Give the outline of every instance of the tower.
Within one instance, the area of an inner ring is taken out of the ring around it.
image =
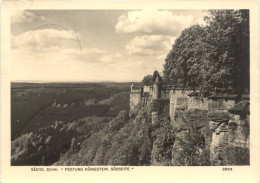
[[[161,82],[159,78],[159,74],[158,74],[153,84],[153,92],[152,97],[153,99],[157,99],[161,98],[161,90],[160,92],[161,88]]]
[[[158,75],[157,73],[156,78],[153,84],[153,88],[152,99],[153,99],[152,106],[152,122],[153,124],[157,122],[158,122],[158,117],[160,105],[161,100],[157,100],[161,98],[161,82],[159,77],[159,73]]]
[[[133,83],[131,86],[131,92],[133,92]]]

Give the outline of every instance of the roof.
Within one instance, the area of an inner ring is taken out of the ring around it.
[[[159,77],[159,76],[158,74],[154,83],[155,84],[160,84],[161,83]]]
[[[140,90],[140,87],[132,87],[132,90]]]
[[[196,98],[199,94],[200,93],[193,91],[195,92],[193,92],[187,95],[191,97],[192,96],[196,96]]]
[[[216,99],[226,99],[227,98],[229,94],[225,93],[220,93],[216,95],[215,98]]]
[[[242,113],[246,114],[250,114],[250,103],[247,101],[240,101],[240,102],[235,105],[235,106],[228,110],[230,113],[237,114],[242,114]]]
[[[237,94],[221,93],[217,93],[219,94],[213,94],[209,96],[208,95],[208,99],[222,99],[231,100],[235,100],[239,98],[239,95]]]
[[[237,94],[229,94],[227,97],[227,99],[234,100],[238,98],[240,96]]]
[[[181,90],[186,91],[190,90],[194,90],[197,88],[187,87],[173,87],[168,89],[173,90]]]

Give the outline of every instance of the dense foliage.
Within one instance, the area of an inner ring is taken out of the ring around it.
[[[150,155],[152,146],[152,142],[150,138],[150,118],[149,112],[145,110],[141,110],[135,119],[130,119],[126,111],[121,111],[116,118],[110,120],[108,124],[101,129],[95,133],[92,133],[91,136],[83,141],[79,151],[68,151],[65,155],[61,157],[59,161],[54,164],[57,165],[150,165]]]
[[[94,133],[101,130],[107,123],[111,118],[91,116],[93,117],[83,118],[76,121],[66,123],[61,121],[56,121],[54,124],[47,127],[41,128],[34,132],[26,133],[14,140],[11,144],[11,165],[50,165],[59,160],[60,156],[68,152],[72,152],[78,149],[83,140],[89,137]]]
[[[194,25],[184,30],[176,40],[172,48],[165,61],[164,70],[164,78],[172,84],[182,87],[200,87],[205,90],[209,90],[216,87],[232,90],[232,92],[240,93],[249,88],[249,10],[210,10],[209,15],[204,18],[207,23],[207,26]]]
[[[152,81],[153,76],[151,75],[147,75],[146,77],[145,75],[142,81],[142,84],[145,85],[152,85],[153,83],[153,79]]]

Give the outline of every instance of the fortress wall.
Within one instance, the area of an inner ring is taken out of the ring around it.
[[[235,106],[235,100],[231,100],[219,99],[208,99],[208,111],[212,111],[221,110],[226,111]]]
[[[130,110],[134,110],[145,97],[146,95],[146,103],[152,102],[152,123],[158,122],[158,116],[164,111],[169,111],[171,121],[177,124],[181,122],[182,125],[180,129],[184,129],[176,135],[185,141],[186,138],[185,133],[190,131],[186,123],[182,123],[183,117],[187,120],[193,122],[189,125],[193,125],[206,128],[210,128],[211,132],[205,140],[207,144],[210,144],[210,160],[212,165],[219,165],[221,166],[230,164],[237,165],[248,165],[250,160],[249,155],[249,147],[250,143],[249,141],[250,117],[249,113],[245,113],[242,108],[242,114],[236,114],[233,107],[238,105],[235,100],[215,99],[211,99],[194,96],[190,97],[189,94],[194,91],[190,90],[170,90],[169,95],[164,95],[163,91],[161,92],[162,98],[152,100],[151,93],[147,93],[141,98],[141,92],[132,92],[130,95]],[[197,114],[189,119],[187,117],[189,109],[197,109],[202,114]],[[200,124],[202,121],[206,122],[209,125]],[[207,120],[201,120],[203,117]],[[197,115],[199,119],[195,119]],[[187,115],[179,115],[181,114],[185,114]],[[179,135],[184,135],[183,137]],[[243,101],[246,102],[250,101]]]
[[[169,94],[170,102],[170,109],[169,114],[170,112],[170,117],[171,121],[174,121],[174,117],[176,109],[184,110],[188,108],[188,98],[189,98],[188,94],[189,94],[193,91],[191,90],[170,90]]]
[[[159,99],[153,99],[152,102],[152,123],[154,123],[158,122],[158,115],[162,114],[165,111],[167,111],[168,114],[169,108],[169,99],[161,98]]]
[[[167,91],[161,91],[161,98],[169,98],[169,92]]]
[[[152,110],[153,112],[157,112],[161,113],[164,109],[164,108],[169,106],[169,99],[154,99],[152,103]]]
[[[144,86],[143,89],[144,92],[148,92],[148,93],[152,92],[152,87],[150,86]]]
[[[189,97],[188,100],[188,109],[195,109],[208,110],[208,100],[207,98],[197,97]]]
[[[176,109],[180,110],[193,109],[198,109],[212,111],[220,110],[221,111],[227,111],[231,108],[235,106],[236,102],[235,100],[215,99],[211,99],[193,96],[192,97],[188,96],[188,95],[194,91],[191,90],[170,90],[168,97],[170,98],[170,112],[169,110],[171,120],[173,121],[174,119],[175,111]]]
[[[174,117],[176,109],[178,110],[195,109],[208,110],[209,112],[214,111],[227,111],[231,108],[235,106],[236,102],[235,100],[215,99],[210,99],[201,97],[193,96],[192,97],[188,96],[188,95],[194,91],[191,90],[170,90],[169,94],[170,102],[169,112],[171,121],[174,121]]]
[[[134,110],[141,102],[141,93],[139,92],[131,92],[130,95],[130,111],[134,111]]]
[[[174,119],[175,111],[175,101],[176,103],[175,98],[173,95],[173,91],[170,91],[170,102],[169,113],[171,121],[175,120]]]

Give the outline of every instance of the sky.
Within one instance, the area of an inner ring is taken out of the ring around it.
[[[175,40],[180,34],[182,30],[194,24],[199,24],[204,25],[203,17],[207,14],[206,11],[194,10],[190,11],[170,10],[86,10],[21,10],[12,12],[11,21],[11,54],[12,80],[15,81],[109,81],[141,81],[143,77],[149,74],[153,74],[154,70],[163,71],[163,66],[166,56],[170,51]]]

